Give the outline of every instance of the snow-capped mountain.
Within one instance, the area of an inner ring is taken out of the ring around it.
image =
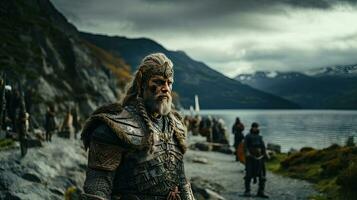
[[[314,70],[310,70],[305,73],[312,76],[352,76],[353,76],[357,77],[357,64],[353,64],[355,65],[348,65],[329,67],[321,68]]]
[[[243,83],[251,86],[257,89],[285,98],[298,104],[303,108],[316,109],[357,109],[357,64],[355,65],[330,67],[322,68],[302,73],[298,72],[257,72],[253,74],[239,74],[235,79]]]

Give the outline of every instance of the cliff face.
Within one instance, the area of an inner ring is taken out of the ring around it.
[[[55,103],[60,111],[68,110],[68,106],[79,105],[81,114],[88,115],[96,107],[101,104],[115,101],[121,96],[124,86],[130,79],[130,67],[120,58],[116,57],[80,38],[76,28],[67,21],[53,6],[48,0],[13,0],[11,1],[0,1],[0,47],[0,67],[1,71],[5,72],[7,77],[7,84],[11,84],[15,90],[20,83],[24,92],[31,91],[31,96],[33,108],[32,113],[39,118],[44,114],[47,103]]]

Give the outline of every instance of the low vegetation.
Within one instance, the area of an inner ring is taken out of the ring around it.
[[[130,66],[125,63],[125,61],[118,57],[117,57],[106,51],[86,41],[82,41],[92,52],[95,57],[99,58],[100,62],[112,72],[116,77],[118,81],[118,85],[120,88],[124,88],[126,84],[132,79]]]
[[[327,148],[319,150],[308,147],[306,148],[302,148],[299,152],[288,154],[284,153],[275,155],[267,164],[267,168],[276,173],[295,178],[306,180],[315,184],[316,188],[322,195],[320,196],[312,197],[312,199],[355,199],[357,196],[357,147],[351,144],[351,142],[345,146],[341,146],[334,144]]]
[[[3,150],[4,150],[14,147],[15,143],[14,140],[5,138],[6,139],[0,139],[0,151]]]

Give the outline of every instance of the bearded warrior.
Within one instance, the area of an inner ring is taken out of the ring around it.
[[[179,114],[171,109],[172,103],[173,64],[163,53],[155,53],[147,56],[143,59],[132,83],[121,105],[117,104],[102,107],[95,111],[87,121],[82,134],[85,149],[89,148],[88,166],[82,199],[100,200],[104,199],[157,200],[194,200],[190,185],[186,178],[184,170],[183,156],[186,150],[185,142],[186,136],[186,129]]]

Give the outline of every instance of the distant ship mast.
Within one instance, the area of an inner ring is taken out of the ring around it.
[[[195,110],[196,114],[199,114],[200,109],[198,95],[195,95]]]

